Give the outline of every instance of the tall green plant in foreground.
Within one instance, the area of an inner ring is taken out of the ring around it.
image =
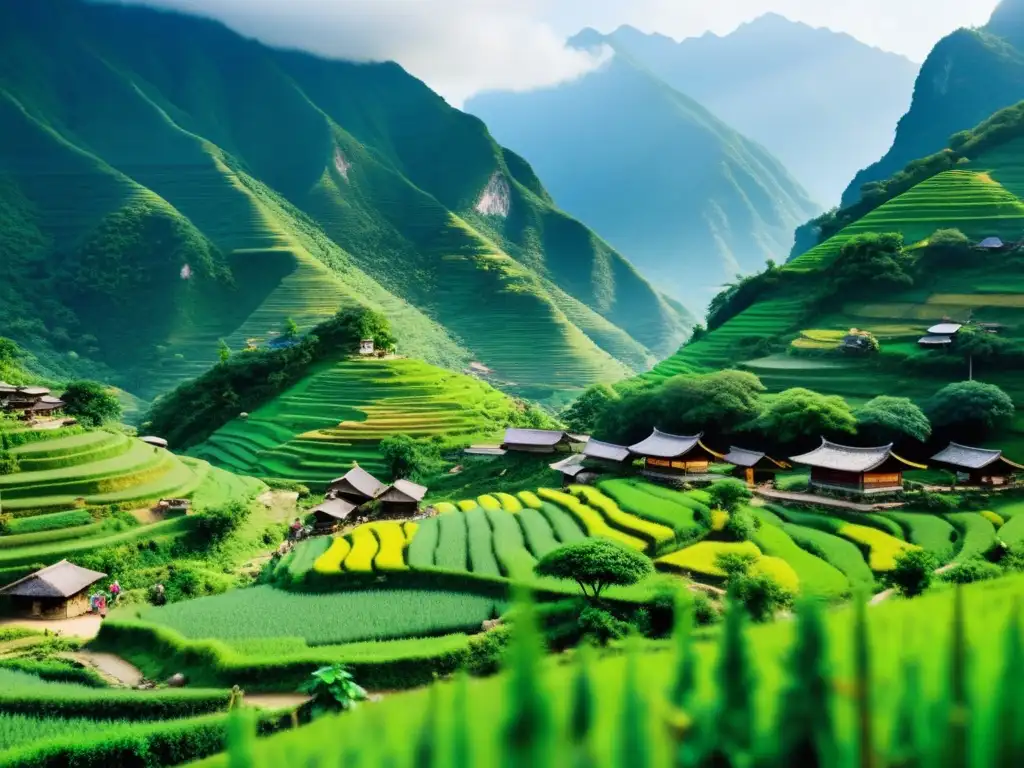
[[[543,641],[537,626],[534,609],[528,598],[520,598],[516,615],[516,630],[509,653],[509,675],[507,691],[508,717],[505,727],[507,768],[543,768],[549,764],[550,714],[541,667],[543,652]]]

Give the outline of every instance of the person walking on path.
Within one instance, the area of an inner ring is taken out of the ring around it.
[[[107,614],[107,603],[106,596],[101,593],[98,598],[98,609],[101,619],[105,619]]]
[[[118,581],[114,580],[110,587],[111,601],[113,604],[117,604],[119,597],[121,593],[121,587]]]

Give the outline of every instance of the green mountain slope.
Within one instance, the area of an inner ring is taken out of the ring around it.
[[[618,254],[586,228],[556,209],[527,163],[497,145],[481,122],[454,109],[396,65],[357,65],[269,49],[206,20],[145,9],[57,0],[17,0],[0,6],[0,205],[5,224],[0,229],[0,323],[52,369],[100,369],[122,387],[148,399],[210,367],[221,337],[235,349],[269,338],[288,316],[306,329],[345,306],[363,305],[388,315],[404,352],[453,369],[480,360],[512,391],[542,399],[563,399],[562,392],[643,369],[682,338],[689,323],[684,309],[663,299]]]
[[[848,225],[835,236],[783,267],[775,286],[763,289],[752,304],[654,368],[647,376],[656,382],[676,374],[725,367],[739,367],[755,372],[772,392],[800,386],[843,396],[855,403],[880,394],[896,394],[924,400],[946,384],[968,378],[967,363],[955,353],[921,350],[916,342],[932,324],[945,320],[998,323],[1004,344],[1015,349],[1024,342],[1024,258],[1020,251],[992,254],[969,249],[952,261],[937,261],[927,248],[929,238],[939,229],[958,228],[973,242],[994,235],[1016,244],[1024,231],[1024,123],[1019,106],[1005,115],[1017,115],[1001,140],[948,170],[927,178]],[[834,275],[832,265],[843,244],[860,234],[899,232],[918,259],[911,288],[872,288],[863,283],[834,295],[823,291]],[[1016,356],[974,360],[974,377],[1002,387],[1024,408],[1024,382]],[[870,331],[882,342],[880,355],[867,357],[826,354],[851,327]],[[1024,446],[1024,420],[1021,416],[1013,426]]]
[[[845,34],[808,26],[769,12],[721,37],[711,32],[681,41],[623,26],[607,37],[617,48],[630,54],[679,91],[697,100],[728,124],[771,151],[818,202],[830,205],[837,201],[853,174],[875,159],[892,144],[893,126],[907,108],[918,66],[904,57],[873,48]]]
[[[892,147],[880,160],[857,174],[844,193],[842,203],[846,207],[856,202],[864,185],[889,177],[917,158],[925,156],[942,148],[952,134],[972,127],[996,111],[1024,99],[1024,2],[1020,0],[1002,0],[986,27],[979,29],[960,29],[937,43],[920,70],[909,110],[899,122]]]
[[[816,208],[771,153],[740,135],[695,101],[677,91],[619,50],[614,57],[595,72],[556,87],[524,93],[488,93],[472,98],[466,108],[484,119],[500,141],[525,156],[538,171],[559,205],[594,228],[660,286],[692,306],[703,306],[723,283],[762,265],[767,258],[781,259],[790,249],[793,226]],[[573,44],[580,46],[604,45],[604,39],[592,32],[575,38]]]

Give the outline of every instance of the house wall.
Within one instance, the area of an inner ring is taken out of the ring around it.
[[[645,468],[653,471],[673,473],[703,474],[708,472],[709,464],[708,460],[694,460],[690,461],[682,460],[674,460],[648,457],[644,459],[645,464]]]

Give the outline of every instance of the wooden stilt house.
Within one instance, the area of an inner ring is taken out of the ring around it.
[[[908,461],[893,453],[891,444],[885,446],[865,448],[845,446],[822,439],[822,445],[811,452],[790,458],[793,463],[811,467],[810,486],[817,489],[838,491],[855,495],[866,495],[897,492],[903,489],[903,472],[912,469],[925,469],[925,466]]]
[[[750,486],[773,479],[777,473],[792,468],[788,462],[777,460],[764,453],[731,446],[729,452],[725,455],[723,461],[736,467],[732,475],[744,480]]]
[[[933,462],[956,473],[959,482],[974,485],[1002,486],[1012,482],[1013,476],[1024,471],[1024,466],[1004,457],[1001,450],[975,448],[951,442],[947,447],[931,458]]]
[[[651,435],[644,440],[628,447],[629,453],[643,460],[643,471],[645,475],[675,479],[708,479],[710,462],[724,458],[706,446],[702,441],[703,433],[691,436],[682,436],[670,434],[654,429]]]

